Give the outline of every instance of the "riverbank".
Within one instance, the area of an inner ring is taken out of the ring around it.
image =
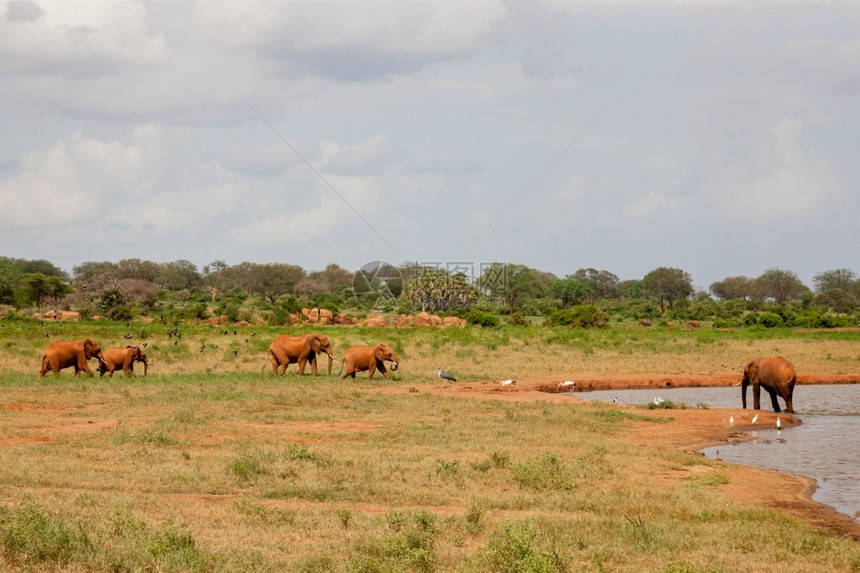
[[[417,392],[487,400],[588,404],[570,391],[583,392],[594,390],[737,386],[740,382],[738,374],[712,375],[619,375],[606,376],[558,375],[537,377],[506,385],[500,383],[430,384],[388,388],[374,391],[385,393]],[[640,422],[621,440],[637,446],[699,451],[704,448],[751,439],[746,432],[755,428],[776,427],[777,414],[769,410],[753,411],[749,409],[650,409],[618,404],[617,408],[644,416],[666,420],[661,424]],[[808,523],[825,528],[860,542],[860,524],[829,506],[812,500],[816,485],[813,479],[772,470],[723,462],[730,478],[728,483],[719,486],[719,491],[731,499],[782,510]],[[799,375],[798,384],[860,384],[860,375],[828,374]],[[690,476],[681,471],[662,477],[667,484],[679,484]],[[784,413],[779,415],[782,427],[787,429],[802,422]],[[576,381],[574,386],[562,386],[564,381]],[[758,413],[757,426],[751,424],[752,417]]]

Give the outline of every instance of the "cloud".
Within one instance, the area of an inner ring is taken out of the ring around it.
[[[727,199],[726,203],[741,220],[759,223],[816,219],[831,210],[846,197],[844,186],[840,178],[826,159],[802,144],[803,126],[800,121],[786,117],[773,125],[767,143],[752,151],[748,157],[737,162],[735,169],[735,179],[717,191],[716,198]]]
[[[193,24],[201,41],[253,51],[280,64],[286,73],[310,73],[346,81],[381,78],[393,74],[413,72],[435,62],[464,59],[475,54],[505,16],[507,11],[501,2],[449,3],[382,3],[348,2],[314,4],[262,2],[221,4],[215,9],[205,2],[195,5]]]
[[[151,66],[163,62],[169,53],[165,39],[161,34],[151,33],[147,26],[147,6],[142,3],[84,2],[4,2],[0,9],[5,8],[5,17],[0,18],[0,72],[27,75],[57,74],[68,77],[93,77],[116,71],[121,66]]]

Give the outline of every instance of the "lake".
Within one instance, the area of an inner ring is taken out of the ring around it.
[[[778,431],[774,428],[764,428],[747,432],[755,439],[733,445],[726,444],[704,449],[705,456],[711,459],[718,457],[725,461],[779,470],[816,479],[818,487],[812,496],[814,500],[828,505],[860,522],[860,452],[858,448],[860,432],[860,385],[847,384],[843,385],[800,385],[795,387],[794,396],[795,417],[803,423],[786,430]],[[587,400],[612,401],[616,396],[619,403],[645,405],[658,395],[664,399],[694,407],[701,403],[711,408],[741,408],[741,391],[739,387],[691,388],[579,392],[574,395]],[[768,393],[761,391],[763,410],[770,411],[770,399]],[[752,404],[751,387],[748,391],[748,407]]]

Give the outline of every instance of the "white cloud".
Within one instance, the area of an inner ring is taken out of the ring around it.
[[[17,2],[3,2],[0,8],[0,31],[0,72],[23,74],[58,74],[74,77],[92,77],[111,72],[121,66],[152,66],[163,62],[169,53],[164,36],[150,32],[146,24],[147,8],[145,3],[93,2],[28,2],[19,7]]]
[[[831,210],[845,198],[844,186],[828,161],[813,150],[804,147],[802,143],[803,125],[797,119],[785,118],[773,125],[767,142],[738,164],[736,179],[718,191],[717,198],[725,200],[735,214],[743,220],[759,223],[767,223],[784,220],[793,222],[814,219]]]

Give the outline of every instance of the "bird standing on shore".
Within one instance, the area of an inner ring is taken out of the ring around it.
[[[752,418],[751,422],[753,425],[756,424],[758,418],[758,414],[757,414]]]
[[[443,380],[443,388],[447,383],[448,381],[455,382],[458,380],[454,376],[437,368],[436,373],[439,378]]]
[[[776,426],[777,430],[781,430],[781,421],[779,417],[777,417],[776,424]]]

